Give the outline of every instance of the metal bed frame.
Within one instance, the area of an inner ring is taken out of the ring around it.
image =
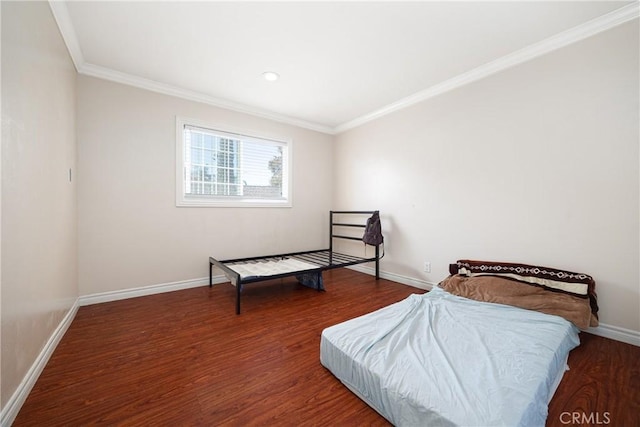
[[[324,249],[265,256],[254,257],[225,260],[218,260],[209,256],[209,287],[213,286],[213,267],[215,266],[221,269],[225,275],[236,288],[236,314],[240,314],[240,305],[242,286],[246,284],[263,281],[298,275],[315,273],[322,274],[322,271],[371,262],[375,262],[375,273],[376,281],[379,277],[380,245],[375,246],[375,256],[366,258],[334,252],[333,239],[340,239],[362,241],[362,237],[356,237],[335,233],[334,228],[365,228],[366,224],[336,222],[333,215],[372,215],[375,211],[330,211],[330,245],[328,249]],[[281,260],[286,258],[292,258],[316,265],[316,268],[265,276],[252,276],[242,278],[239,273],[230,268],[233,264],[243,264],[249,262],[261,262]],[[318,285],[317,290],[322,291]]]

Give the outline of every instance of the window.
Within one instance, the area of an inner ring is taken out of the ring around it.
[[[212,206],[231,207],[250,206],[263,207],[268,206],[291,207],[290,162],[291,142],[251,135],[245,132],[231,132],[216,126],[204,125],[193,120],[176,118],[177,135],[176,152],[177,157],[176,178],[176,206]]]

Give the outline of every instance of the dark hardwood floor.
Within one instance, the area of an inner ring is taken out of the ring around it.
[[[248,286],[243,297],[243,314],[236,316],[234,310],[234,288],[229,284],[218,285],[82,307],[43,372],[15,420],[14,426],[143,425],[270,425],[389,425],[385,420],[349,391],[319,363],[319,341],[323,328],[393,303],[421,290],[341,268],[324,273],[326,292],[322,293],[298,285],[293,278]],[[640,348],[583,333],[581,346],[571,353],[567,372],[550,406],[548,425],[589,425],[638,426],[640,410]]]

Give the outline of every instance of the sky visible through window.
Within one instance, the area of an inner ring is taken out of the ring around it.
[[[242,133],[238,133],[190,124],[177,117],[176,124],[183,131],[178,134],[177,146],[178,154],[176,176],[178,187],[176,199],[176,206],[233,206],[237,207],[252,206],[291,206],[290,163],[290,142]]]
[[[272,191],[276,189],[278,196],[282,196],[282,183],[283,147],[279,144],[270,141],[237,135],[225,134],[219,134],[215,131],[184,126],[185,154],[185,191],[189,194],[234,195],[243,195],[246,189],[255,196],[259,188],[270,188],[269,192],[271,198],[277,194]]]
[[[244,150],[245,155],[242,159],[241,164],[243,171],[243,181],[248,185],[252,185],[267,186],[271,185],[272,172],[269,166],[269,162],[275,158],[281,156],[279,147],[274,145],[269,145],[253,143],[244,141]],[[251,155],[246,155],[246,153],[251,153]]]

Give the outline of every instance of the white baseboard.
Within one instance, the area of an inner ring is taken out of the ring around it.
[[[54,331],[42,350],[7,403],[2,409],[0,416],[0,425],[8,427],[13,423],[21,408],[57,346],[71,324],[77,312],[79,306],[77,300],[72,306]]]
[[[208,277],[167,283],[130,289],[92,294],[78,297],[74,304],[54,331],[18,387],[0,413],[0,426],[7,427],[13,423],[21,408],[51,356],[75,317],[79,307],[94,304],[119,300],[192,288],[209,284]],[[213,276],[213,284],[223,283],[228,281],[224,275]]]
[[[586,330],[586,332],[599,336],[623,342],[640,347],[640,332],[606,324],[601,324],[597,327],[591,327]]]
[[[127,289],[115,291],[111,291],[81,296],[78,299],[78,305],[83,306],[132,298],[174,291],[188,289],[208,285],[209,281],[208,277],[166,283],[148,286]],[[229,281],[224,275],[213,276],[213,284],[217,284]]]
[[[585,332],[595,335],[634,345],[640,347],[640,331],[636,331],[628,329],[601,323],[598,327],[588,328]],[[430,290],[437,284],[418,279],[381,271],[379,276],[382,278],[422,289]],[[375,268],[369,266],[359,265],[348,267],[349,268],[370,275],[375,276]]]
[[[431,290],[437,284],[420,279],[410,277],[388,272],[380,271],[380,278],[392,281],[422,289],[427,290]],[[353,270],[370,275],[375,276],[375,268],[370,266],[366,266],[361,264],[348,267]]]
[[[75,316],[79,307],[94,304],[186,289],[202,286],[208,284],[208,278],[200,278],[122,290],[87,295],[79,297],[60,323],[47,342],[18,387],[0,413],[0,426],[10,426],[13,422],[19,411],[55,349],[69,327]],[[640,347],[640,332],[601,323],[599,327],[589,328],[586,332],[599,336],[631,344]],[[387,272],[380,272],[380,277],[389,280],[422,289],[431,290],[436,284],[423,280]],[[357,265],[348,268],[370,275],[375,275],[375,269],[369,266]],[[213,276],[213,284],[225,283],[229,280],[223,275]]]

